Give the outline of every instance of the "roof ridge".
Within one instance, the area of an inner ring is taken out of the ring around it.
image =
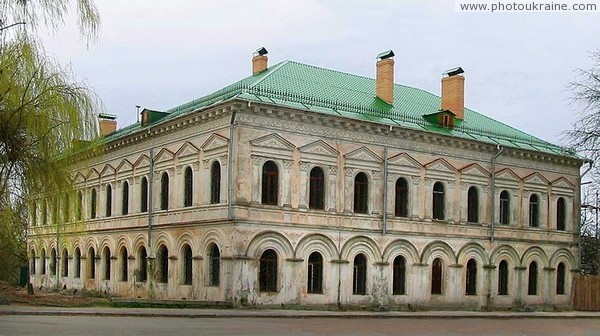
[[[288,60],[284,60],[276,64],[271,67],[266,69],[263,74],[264,74],[261,78],[257,78],[257,80],[249,84],[248,83],[248,87],[253,87],[263,81],[286,64],[290,62],[292,62]],[[243,81],[244,79],[240,80]],[[250,76],[255,76],[253,75],[252,75]]]

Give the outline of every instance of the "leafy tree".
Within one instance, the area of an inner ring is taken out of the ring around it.
[[[96,97],[90,89],[76,81],[69,68],[61,66],[54,60],[47,56],[36,36],[37,31],[44,28],[56,30],[71,7],[71,1],[49,0],[32,1],[20,0],[0,0],[0,192],[0,280],[15,280],[19,270],[14,266],[26,264],[26,223],[39,207],[35,200],[40,195],[67,195],[72,188],[64,157],[73,147],[74,139],[92,139],[96,133],[94,117],[99,105]],[[82,36],[90,41],[97,37],[99,17],[93,2],[88,0],[75,0],[78,11],[78,23]],[[20,25],[13,25],[20,22],[26,22]],[[58,197],[53,196],[54,204]]]

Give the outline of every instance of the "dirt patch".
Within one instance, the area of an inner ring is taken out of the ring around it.
[[[26,288],[21,287],[0,281],[0,304],[4,303],[28,305],[59,306],[67,307],[96,306],[103,306],[110,305],[111,300],[107,297],[101,294],[89,291],[71,290],[47,290],[38,288],[34,288],[34,295],[29,295]]]

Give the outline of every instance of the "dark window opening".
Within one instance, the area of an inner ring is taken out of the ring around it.
[[[531,262],[529,267],[528,288],[528,295],[537,295],[537,280],[538,276],[537,263],[535,262]]]
[[[71,218],[70,209],[70,198],[68,193],[65,193],[62,199],[63,211],[63,222],[65,223],[69,222]]]
[[[509,193],[505,190],[500,193],[500,210],[499,214],[500,218],[499,220],[500,224],[502,224],[506,225],[510,224],[510,204]]]
[[[141,197],[140,204],[141,206],[140,211],[143,212],[147,212],[148,210],[148,181],[146,177],[143,177],[141,181]]]
[[[121,247],[120,253],[121,269],[120,267],[121,272],[119,281],[128,281],[128,253],[127,248],[123,247]]]
[[[122,215],[127,215],[129,212],[129,185],[127,181],[124,181],[122,185]]]
[[[94,279],[95,277],[96,272],[95,267],[95,261],[96,257],[95,255],[95,251],[93,247],[91,247],[88,252],[87,261],[88,259],[88,278],[90,279]]]
[[[219,286],[220,282],[220,253],[219,248],[214,243],[210,249],[209,256],[209,286]]]
[[[110,217],[112,214],[112,187],[109,183],[106,187],[106,217]]]
[[[68,254],[67,249],[63,249],[62,255],[61,256],[62,268],[61,273],[62,277],[68,277],[68,271],[69,267],[68,260]]]
[[[354,257],[353,278],[353,294],[358,295],[366,295],[367,270],[367,260],[364,254],[361,253]]]
[[[168,250],[166,246],[165,245],[161,245],[158,250],[158,277],[157,282],[163,283],[167,283],[168,282],[169,274],[169,264],[168,266],[169,261]]]
[[[261,292],[277,292],[277,255],[275,251],[268,249],[262,253],[260,260],[259,281],[259,288]]]
[[[76,248],[74,252],[74,258],[73,256],[74,264],[73,270],[74,276],[74,278],[80,278],[81,276],[81,253],[79,248]]]
[[[103,279],[106,280],[110,280],[111,278],[111,253],[109,248],[105,247],[103,250],[103,254],[102,255],[104,263],[104,272]]]
[[[192,283],[193,271],[193,267],[192,250],[190,246],[186,244],[185,244],[183,248],[183,284],[186,285],[191,285]]]
[[[41,205],[41,213],[42,225],[46,225],[48,224],[47,207],[47,202],[45,201],[43,201]]]
[[[532,227],[538,227],[539,225],[539,200],[538,195],[534,194],[530,196],[529,205],[529,225]]]
[[[211,204],[216,204],[220,203],[221,178],[221,167],[219,161],[214,161],[211,168]]]
[[[97,204],[97,199],[96,190],[92,188],[91,192],[90,211],[90,217],[91,219],[95,219],[96,218]]]
[[[322,293],[323,264],[323,260],[321,254],[317,252],[314,252],[310,254],[308,261],[308,268],[307,289],[308,293]]]
[[[394,259],[393,266],[393,295],[406,295],[406,264],[404,256],[398,256]]]
[[[167,210],[169,206],[169,178],[168,173],[164,172],[161,177],[161,199],[160,197],[161,210]]]
[[[366,174],[361,172],[356,175],[354,183],[354,213],[361,213],[365,214],[368,213],[368,180]]]
[[[138,250],[138,257],[137,255],[138,263],[138,279],[136,279],[140,282],[146,282],[148,274],[147,270],[148,270],[147,264],[148,264],[147,258],[147,254],[146,250],[142,245]]]
[[[37,205],[35,201],[33,201],[31,205],[30,212],[31,210],[31,226],[33,226],[33,227],[37,225]]]
[[[557,230],[565,230],[566,228],[566,209],[565,202],[564,198],[560,197],[559,197],[557,201],[557,207],[556,211],[557,221],[557,225],[556,223]]]
[[[57,269],[57,254],[55,249],[53,248],[51,249],[50,262],[50,274],[52,275],[56,275]]]
[[[395,190],[395,216],[404,217],[408,217],[408,184],[405,178],[400,178],[396,181]]]
[[[192,206],[193,200],[193,175],[192,170],[189,166],[185,169],[184,176],[184,207],[188,207]]]
[[[470,259],[467,264],[466,273],[466,295],[476,295],[477,293],[477,264],[475,260],[474,259]]]
[[[501,295],[508,295],[508,282],[509,276],[508,263],[506,260],[502,260],[499,265],[498,282],[498,294]]]
[[[470,187],[468,191],[467,214],[467,222],[474,223],[479,223],[479,198],[478,191],[476,187]]]
[[[325,207],[325,181],[324,174],[322,169],[318,167],[314,167],[310,173],[309,199],[309,209],[318,209],[323,210]]]
[[[443,277],[442,268],[442,262],[440,258],[435,258],[432,264],[431,290],[431,294],[434,295],[441,295],[442,293],[442,275]]]
[[[276,165],[273,161],[268,161],[263,165],[262,180],[262,204],[271,205],[278,205],[278,169]]]
[[[433,220],[444,220],[445,218],[444,209],[445,205],[444,192],[444,185],[440,182],[435,182],[433,189]]]
[[[46,274],[46,254],[45,249],[42,249],[40,261],[41,264],[40,265],[41,274]]]
[[[32,250],[30,256],[30,267],[29,265],[30,274],[36,274],[36,263],[35,250]]]
[[[566,273],[565,270],[565,266],[561,261],[558,266],[556,270],[557,271],[556,276],[556,294],[562,295],[565,294],[565,277]]]
[[[83,216],[82,212],[83,206],[83,195],[81,191],[78,191],[77,194],[78,194],[77,198],[76,211],[76,219],[79,221],[81,221]]]

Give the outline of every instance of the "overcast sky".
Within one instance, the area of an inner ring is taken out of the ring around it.
[[[569,105],[568,83],[576,79],[574,69],[591,67],[590,51],[600,49],[600,13],[549,12],[543,13],[498,13],[456,12],[454,0],[292,0],[215,0],[128,1],[96,0],[103,21],[99,42],[87,50],[74,29],[65,29],[45,39],[47,49],[63,63],[71,65],[78,78],[92,87],[101,99],[108,113],[116,114],[119,127],[136,122],[136,105],[153,109],[164,110],[210,93],[250,74],[252,51],[264,45],[269,51],[269,64],[290,60],[370,77],[375,77],[375,56],[382,51],[392,48],[396,54],[395,82],[423,89],[439,95],[441,73],[448,68],[462,66],[466,72],[466,106],[522,130],[557,144],[561,144],[561,132],[568,129],[577,116],[578,108]]]

